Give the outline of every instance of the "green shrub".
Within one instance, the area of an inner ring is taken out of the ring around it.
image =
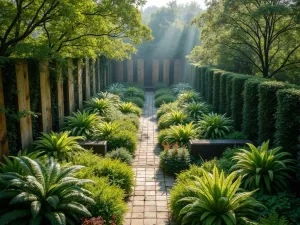
[[[214,69],[208,69],[206,73],[207,75],[207,80],[206,97],[206,101],[210,104],[214,103],[213,102],[213,79]]]
[[[186,83],[180,83],[173,85],[172,91],[176,96],[186,91],[193,90],[192,86],[190,85],[192,84]]]
[[[277,91],[284,88],[286,84],[279,82],[271,81],[267,81],[259,85],[259,91],[258,96],[259,94],[258,116],[258,126],[259,130],[258,139],[259,143],[260,143],[266,140],[270,140],[270,143],[273,144],[274,142],[275,128],[275,124],[276,122],[275,117],[277,106],[277,100],[276,95]]]
[[[168,130],[170,129],[163,129],[165,130],[160,130],[158,136],[158,142],[160,145],[164,145],[162,144],[165,143],[167,140]]]
[[[205,78],[206,70],[209,68],[207,67],[201,67],[200,73],[201,73],[200,81],[200,85],[201,95],[205,97],[206,91],[206,87],[207,87],[205,82]]]
[[[216,112],[219,112],[220,108],[220,79],[223,72],[224,71],[218,70],[214,70],[213,77],[213,99],[212,104]]]
[[[296,153],[299,148],[298,143],[298,139],[300,130],[300,90],[292,89],[284,89],[286,90],[281,90],[277,92],[277,98],[278,106],[277,104],[276,123],[276,128],[275,139],[276,145],[282,146],[284,150],[292,153]]]
[[[131,102],[138,106],[139,108],[143,108],[144,104],[144,100],[139,97],[126,97],[125,101],[127,102]]]
[[[106,155],[107,158],[115,159],[116,160],[120,160],[120,161],[125,163],[129,165],[131,165],[132,161],[133,161],[133,157],[132,156],[126,148],[118,148],[114,150],[113,150],[107,154]]]
[[[123,98],[130,97],[138,97],[144,100],[145,100],[145,95],[144,90],[143,90],[139,88],[130,86],[130,87],[125,88],[123,94]]]
[[[105,140],[111,135],[117,131],[120,125],[120,124],[115,121],[111,122],[106,122],[99,124],[98,128],[97,126],[97,131],[94,136],[95,139],[100,140]]]
[[[92,216],[86,206],[88,204],[95,204],[94,200],[90,197],[88,192],[82,186],[82,185],[93,181],[89,180],[84,180],[73,177],[74,173],[82,168],[82,166],[66,166],[62,167],[51,159],[44,165],[37,161],[31,159],[27,157],[22,156],[14,158],[20,162],[24,174],[21,175],[17,173],[9,173],[0,174],[1,192],[1,201],[0,224],[24,224],[25,220],[29,224],[55,224],[60,225],[67,224],[74,224],[78,222],[79,218]]]
[[[160,129],[164,129],[168,128],[173,125],[176,125],[183,124],[187,123],[187,117],[188,117],[184,112],[180,111],[172,111],[170,112],[165,114],[160,117],[158,121],[158,128]]]
[[[154,87],[155,92],[156,91],[162,89],[169,88],[167,87],[169,86],[164,83],[158,82],[160,83],[155,84]]]
[[[173,93],[171,89],[169,88],[164,88],[157,90],[156,92],[155,90],[154,98],[156,99],[161,96],[164,95],[168,95],[166,94],[170,95],[173,95]]]
[[[202,138],[209,139],[220,139],[231,132],[232,132],[233,129],[232,124],[233,123],[231,119],[225,117],[225,115],[215,114],[216,113],[211,113],[206,115],[204,114],[201,120],[198,122],[199,128],[200,137]]]
[[[170,112],[171,111],[176,110],[174,111],[180,110],[178,105],[177,102],[172,102],[170,103],[163,103],[157,111],[157,113],[156,114],[158,119],[163,115],[166,113]]]
[[[107,92],[121,96],[123,94],[124,90],[127,87],[123,84],[119,83],[115,83],[110,85],[106,88]]]
[[[85,105],[84,108],[87,112],[92,113],[96,113],[101,116],[105,116],[103,115],[108,114],[114,109],[115,106],[114,103],[109,101],[109,99],[105,99],[93,98],[89,100],[87,100]]]
[[[261,208],[261,214],[264,215],[269,214],[275,211],[277,213],[282,217],[282,216],[289,220],[290,223],[294,225],[298,225],[300,220],[300,198],[291,193],[285,191],[279,193],[270,195],[266,195],[260,192],[254,194],[254,196],[259,202],[263,203],[266,207],[267,208]]]
[[[174,96],[170,94],[165,94],[167,95],[162,95],[155,100],[155,107],[157,107],[157,108],[161,106],[162,104],[167,103],[173,102],[175,101],[175,97]]]
[[[289,225],[289,222],[283,217],[279,217],[279,215],[274,211],[272,212],[267,216],[269,217],[264,217],[260,219],[259,224],[262,225]]]
[[[217,165],[219,169],[223,170],[226,173],[224,174],[229,174],[231,172],[231,168],[237,163],[232,159],[234,157],[236,153],[240,152],[242,150],[239,148],[227,148],[222,154],[222,155],[218,161],[217,160]]]
[[[243,176],[243,183],[244,187],[250,190],[254,190],[259,188],[261,192],[268,193],[274,193],[288,189],[288,184],[287,180],[291,178],[289,174],[294,170],[293,166],[294,162],[291,158],[292,155],[286,152],[281,152],[280,146],[269,150],[269,142],[266,142],[257,148],[253,144],[248,144],[250,151],[243,149],[239,152],[235,154],[233,158],[236,162],[235,166],[231,169],[236,170]]]
[[[58,159],[62,161],[63,160],[67,160],[71,159],[74,153],[77,152],[81,152],[85,151],[77,142],[83,140],[83,137],[79,136],[75,137],[69,136],[68,132],[57,133],[51,132],[49,134],[45,133],[41,133],[41,137],[38,138],[33,144],[35,148],[35,150],[42,152],[50,157],[53,157]]]
[[[240,221],[248,219],[252,219],[260,215],[256,212],[256,208],[262,205],[252,197],[253,192],[242,192],[238,189],[241,183],[241,176],[235,179],[236,173],[232,173],[226,177],[223,172],[219,173],[217,167],[214,167],[212,174],[202,169],[203,171],[203,176],[199,178],[195,176],[195,185],[187,188],[197,193],[192,193],[192,196],[188,196],[181,199],[176,203],[182,203],[184,207],[180,210],[179,217],[183,224],[195,224],[199,223],[206,224],[222,224],[231,225],[240,224]]]
[[[123,147],[127,149],[128,149],[129,152],[133,154],[136,150],[137,149],[137,145],[138,139],[136,133],[124,130],[125,131],[119,131],[115,133],[114,133],[107,138],[107,145],[108,151],[110,151],[117,148]]]
[[[181,173],[177,175],[176,179],[176,183],[185,182],[189,180],[194,180],[194,177],[201,177],[203,175],[203,171],[200,166],[199,166],[192,164],[189,169],[186,170],[181,172]]]
[[[179,105],[193,102],[197,102],[200,101],[201,97],[200,99],[200,94],[193,90],[188,90],[190,91],[181,92],[183,93],[179,94],[177,100]]]
[[[174,146],[170,149],[166,148],[160,155],[160,166],[165,173],[172,175],[177,174],[184,170],[188,169],[190,165],[190,155],[188,149],[184,148],[180,148],[179,146]]]
[[[231,118],[232,118],[234,122],[234,126],[236,130],[241,130],[242,122],[243,116],[242,118],[243,104],[243,97],[244,85],[247,80],[252,77],[245,75],[235,75],[232,81],[232,92],[231,111]]]
[[[189,103],[182,105],[184,112],[189,116],[192,121],[195,120],[199,119],[202,115],[210,112],[211,110],[209,105],[205,103],[196,102],[193,102]]]
[[[226,114],[228,117],[232,115],[231,109],[233,108],[231,107],[232,101],[232,92],[233,80],[234,76],[233,74],[229,74],[225,77],[227,77],[226,82]]]
[[[297,162],[296,167],[296,176],[297,180],[299,180],[300,182],[300,151],[298,151],[296,161],[297,161],[296,164]]]
[[[195,139],[197,135],[197,131],[193,123],[188,123],[190,124],[173,126],[165,130],[164,129],[162,134],[161,131],[158,138],[159,139],[159,143],[161,143],[165,142],[170,144],[174,144],[177,143],[181,146],[186,146],[189,142],[190,140]]]
[[[224,71],[220,77],[220,93],[219,102],[220,100],[219,108],[219,112],[223,114],[226,113],[226,87],[227,77],[231,75],[229,74],[231,73],[225,72]]]
[[[140,122],[139,117],[135,114],[130,113],[125,115],[120,115],[119,117],[115,118],[114,117],[114,121],[127,121],[134,125],[137,131],[140,125]]]
[[[97,94],[97,97],[100,99],[106,99],[111,103],[113,104],[111,105],[118,106],[121,102],[120,97],[121,96],[117,95],[107,92],[101,92]]]
[[[77,111],[79,112],[73,113],[73,116],[66,117],[66,123],[63,129],[63,130],[70,131],[70,135],[75,136],[82,136],[88,139],[92,137],[97,124],[101,122],[101,117],[100,117],[96,114],[90,114],[87,112],[83,112]]]
[[[250,140],[257,141],[258,139],[258,103],[259,105],[258,90],[259,86],[262,81],[261,79],[253,78],[254,79],[250,79],[245,82],[245,88],[243,96],[244,101],[243,108],[243,114],[242,112],[243,117],[242,130],[249,138]]]
[[[142,112],[142,110],[133,103],[131,102],[124,102],[119,105],[119,109],[122,113],[126,114],[130,114],[131,113],[135,114],[139,116],[141,116]]]
[[[245,140],[249,138],[242,132],[238,131],[235,131],[227,135],[225,135],[223,139],[228,139],[241,140]]]

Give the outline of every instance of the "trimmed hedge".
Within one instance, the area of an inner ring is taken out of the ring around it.
[[[232,113],[231,112],[232,93],[232,81],[234,77],[234,75],[233,74],[229,74],[227,75],[226,84],[226,88],[225,93],[226,91],[226,116],[229,117],[230,117]]]
[[[202,96],[206,98],[206,72],[208,68],[209,67],[202,67],[200,71],[201,72],[200,81],[200,92]]]
[[[262,79],[254,78],[246,81],[244,88],[243,101],[244,101],[243,108],[243,117],[242,130],[250,140],[257,142],[258,136],[258,106],[259,102],[258,91],[259,86],[262,81]]]
[[[209,104],[212,104],[213,96],[213,78],[214,70],[212,69],[208,69],[206,75],[207,73],[207,82],[206,87],[207,85],[206,92],[206,99]]]
[[[285,149],[283,150],[296,154],[298,142],[298,138],[300,131],[300,90],[294,89],[285,89],[277,92],[277,105],[276,122],[276,126],[275,141],[276,145],[281,146]]]
[[[230,74],[225,72],[220,76],[220,90],[219,95],[220,93],[219,101],[220,99],[219,111],[222,115],[223,114],[226,112],[226,86],[227,76]]]
[[[214,109],[217,112],[219,112],[220,100],[220,78],[222,74],[222,71],[220,70],[214,70],[213,79],[213,101],[212,101]]]
[[[231,116],[234,121],[234,126],[236,130],[241,130],[242,121],[243,117],[242,115],[243,105],[243,97],[244,85],[246,81],[250,78],[250,76],[244,75],[235,75],[232,81],[232,89],[231,112]]]
[[[272,145],[274,143],[275,125],[276,122],[275,115],[277,107],[277,99],[276,95],[277,91],[286,87],[285,83],[274,81],[268,81],[261,83],[259,86],[258,93],[259,97],[258,114],[258,126],[259,130],[258,139],[259,143],[261,143],[265,141],[269,140]]]

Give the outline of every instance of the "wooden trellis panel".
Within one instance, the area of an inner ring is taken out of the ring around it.
[[[77,66],[77,71],[78,75],[77,73],[78,79],[78,106],[81,110],[82,107],[83,101],[83,93],[82,88],[83,90],[82,78],[83,68],[81,58],[79,61],[78,59]]]
[[[51,96],[50,81],[49,66],[49,62],[47,61],[42,61],[44,62],[40,62],[40,83],[41,103],[42,123],[42,128],[43,132],[50,132],[52,129],[52,119],[51,100]]]
[[[133,60],[127,60],[127,79],[128,83],[133,83]]]
[[[138,62],[138,77],[137,81],[138,79],[138,84],[142,85],[143,87],[144,85],[144,60],[142,59],[138,59],[137,64]]]
[[[89,60],[90,59],[86,58],[85,63],[85,100],[89,100],[90,98],[90,81],[89,66]]]
[[[18,94],[18,110],[21,112],[26,111],[30,111],[30,97],[29,88],[28,67],[28,63],[25,61],[19,61],[15,63],[16,71],[16,78]],[[23,149],[27,148],[31,146],[33,140],[32,131],[32,120],[30,115],[27,116],[20,119],[20,134],[22,149]]]
[[[56,67],[58,75],[57,82],[57,95],[58,109],[59,127],[62,128],[64,120],[64,97],[63,82],[62,71],[62,67],[57,63]]]
[[[152,84],[153,86],[157,84],[159,80],[159,60],[153,60],[152,67]]]
[[[182,64],[180,59],[175,59],[174,62],[174,84],[176,84],[180,82],[181,80],[181,68]]]
[[[117,75],[116,80],[118,82],[123,82],[123,76],[124,70],[123,65],[123,61],[117,61],[116,64],[116,77]]]
[[[8,144],[7,133],[6,118],[5,111],[4,96],[2,79],[3,79],[1,68],[0,69],[0,161],[2,161],[4,155],[8,156]]]
[[[163,83],[169,85],[169,81],[170,79],[169,80],[170,74],[170,60],[164,60],[163,63]]]
[[[73,67],[73,63],[72,59],[68,59],[68,111],[69,115],[71,115],[73,111],[74,113],[75,108],[74,87],[74,80]]]

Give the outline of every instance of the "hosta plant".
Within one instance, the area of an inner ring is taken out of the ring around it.
[[[40,137],[33,144],[36,150],[44,153],[50,157],[54,157],[60,160],[67,160],[71,159],[73,154],[77,152],[84,151],[85,151],[78,143],[78,141],[80,141],[84,140],[84,138],[80,136],[72,137],[74,136],[69,136],[69,132],[64,132],[58,133],[50,132],[49,134],[45,133],[42,133]]]
[[[173,93],[176,95],[180,94],[186,91],[193,90],[192,86],[188,83],[179,83],[175,85],[174,85],[172,89]]]
[[[182,104],[194,102],[198,102],[201,98],[200,99],[200,94],[193,90],[189,90],[189,91],[182,92],[182,93],[178,95],[177,102],[178,100],[179,104]]]
[[[183,125],[171,126],[168,130],[167,128],[166,136],[164,142],[166,142],[172,144],[178,143],[181,146],[186,145],[188,144],[190,140],[195,139],[197,135],[197,132],[193,123],[188,123],[190,124]]]
[[[200,137],[202,138],[209,139],[220,139],[222,138],[233,131],[233,121],[230,119],[225,117],[225,115],[222,115],[214,113],[209,113],[211,114],[203,115],[198,124],[199,126]]]
[[[202,224],[209,225],[207,224],[233,225],[240,224],[241,221],[249,220],[258,216],[258,213],[254,210],[259,206],[263,206],[251,196],[254,192],[243,192],[239,190],[242,177],[236,177],[236,173],[231,173],[227,178],[222,170],[221,174],[215,166],[212,173],[210,173],[202,169],[203,177],[195,177],[194,185],[190,188],[196,192],[193,196],[181,198],[178,202],[186,205],[181,210],[179,215],[183,225],[188,224]]]
[[[122,113],[126,114],[130,114],[131,113],[135,114],[139,116],[141,116],[142,112],[142,110],[137,106],[133,103],[131,102],[124,102],[119,105],[119,109]]]
[[[85,107],[84,105],[85,110],[91,113],[96,113],[101,116],[103,116],[107,114],[113,110],[114,108],[114,104],[107,99],[106,99],[93,98],[87,101],[86,102]]]
[[[232,169],[237,171],[243,178],[244,187],[250,190],[258,189],[265,193],[272,193],[282,191],[288,189],[288,179],[291,179],[290,175],[294,170],[294,161],[291,154],[286,152],[283,152],[281,147],[277,147],[269,150],[269,140],[260,146],[256,147],[252,144],[248,144],[250,150],[241,149],[241,151],[237,152],[233,158],[236,162]]]
[[[167,113],[160,117],[158,121],[158,125],[159,129],[163,129],[168,128],[173,125],[185,124],[187,121],[187,116],[184,112],[180,111],[172,111],[168,113]]]
[[[11,172],[0,174],[0,183],[2,188],[0,192],[1,204],[1,209],[0,224],[30,224],[39,225],[48,224],[55,225],[76,224],[80,223],[80,218],[92,216],[85,205],[94,204],[94,200],[88,196],[92,194],[81,186],[85,184],[91,182],[91,180],[79,179],[72,177],[74,173],[84,166],[66,166],[62,167],[52,159],[51,159],[44,165],[37,161],[31,159],[27,157],[22,156],[14,158],[20,163],[24,172],[23,176],[15,172]]]
[[[91,114],[85,111],[81,112],[79,111],[75,113],[73,113],[73,116],[66,117],[66,123],[64,129],[64,130],[69,131],[72,136],[83,136],[87,138],[91,138],[96,128],[96,125],[101,122],[101,117],[100,117],[96,114]]]
[[[194,120],[198,119],[202,116],[210,111],[210,106],[204,103],[196,102],[190,102],[192,103],[187,103],[183,105],[183,110],[188,114],[190,118]]]

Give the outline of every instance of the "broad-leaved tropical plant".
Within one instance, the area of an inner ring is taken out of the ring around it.
[[[97,133],[95,135],[96,137],[101,139],[106,140],[106,138],[110,136],[112,133],[116,132],[116,131],[119,127],[120,126],[119,123],[115,122],[105,122],[100,124],[99,125],[97,131]]]
[[[176,112],[175,110],[165,114],[159,118],[158,123],[158,125],[159,129],[163,129],[168,128],[173,125],[185,124],[187,122],[187,118],[188,116],[184,112],[177,110]]]
[[[81,186],[85,184],[91,182],[91,180],[80,179],[73,177],[74,173],[84,166],[66,166],[62,167],[56,162],[52,158],[44,165],[37,160],[36,161],[24,156],[14,158],[21,164],[23,175],[16,172],[7,172],[0,175],[0,184],[2,188],[0,191],[1,206],[0,225],[13,224],[24,224],[39,225],[48,224],[55,225],[76,224],[80,223],[80,218],[92,216],[86,205],[94,204],[94,200],[88,196],[92,194]]]
[[[205,103],[197,102],[192,102],[184,104],[183,103],[183,108],[186,113],[188,114],[190,118],[195,120],[200,118],[202,116],[210,111],[209,107],[210,106]]]
[[[165,138],[165,142],[172,144],[178,143],[181,146],[186,145],[188,144],[190,140],[194,139],[197,135],[197,131],[193,123],[188,123],[190,124],[182,125],[172,126],[168,129],[167,130]]]
[[[111,111],[114,109],[114,104],[107,99],[106,99],[93,98],[87,101],[86,102],[85,107],[84,105],[85,110],[91,113],[98,113],[98,115],[102,116],[106,115]]]
[[[269,140],[260,146],[256,147],[252,144],[248,143],[250,150],[242,149],[233,156],[233,158],[236,162],[232,169],[237,171],[243,178],[244,187],[250,190],[258,189],[265,193],[272,193],[287,190],[288,188],[288,179],[292,177],[290,177],[290,173],[294,171],[294,161],[291,154],[286,152],[283,152],[281,147],[277,147],[269,150]]]

